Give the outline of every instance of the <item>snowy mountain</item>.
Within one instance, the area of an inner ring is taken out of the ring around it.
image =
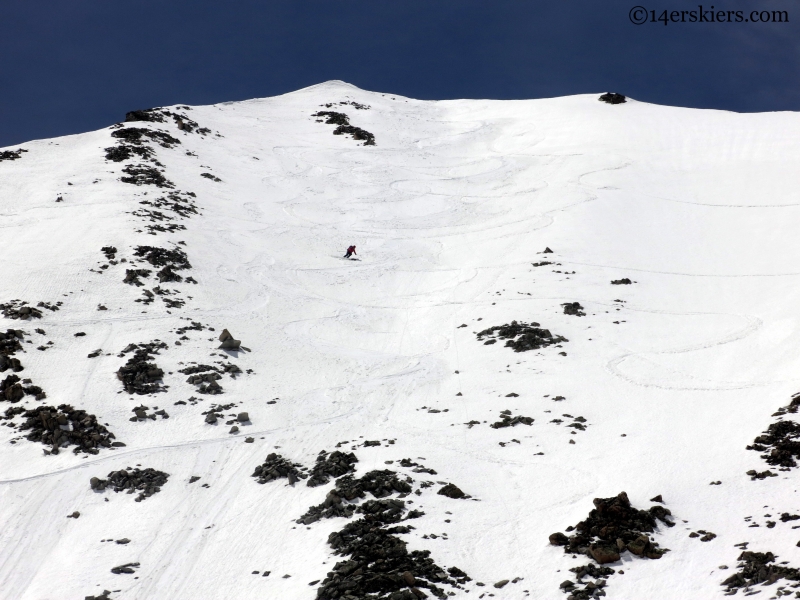
[[[800,117],[795,113],[746,114],[598,101],[599,94],[526,101],[421,101],[330,82],[282,96],[209,106],[174,106],[129,113],[126,121],[98,131],[0,150],[0,312],[0,598],[11,599],[426,598],[711,598],[732,592],[795,595],[800,565],[796,457],[800,456],[794,394],[800,390],[800,242]]]

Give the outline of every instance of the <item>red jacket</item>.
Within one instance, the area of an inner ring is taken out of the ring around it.
[[[350,246],[349,248],[348,246],[347,253],[350,254],[348,253],[356,254],[356,247],[354,246]]]

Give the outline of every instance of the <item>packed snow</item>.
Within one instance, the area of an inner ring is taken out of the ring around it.
[[[799,420],[789,406],[800,385],[800,240],[800,116],[795,113],[745,114],[597,100],[600,93],[550,99],[421,101],[333,81],[272,98],[205,106],[168,106],[96,132],[28,143],[0,151],[0,326],[4,390],[0,403],[0,598],[26,600],[96,597],[119,599],[347,598],[347,592],[330,592],[334,566],[351,558],[328,538],[366,515],[369,500],[401,500],[375,529],[406,543],[408,552],[428,551],[433,574],[404,567],[367,597],[357,582],[384,563],[364,564],[351,580],[351,597],[400,599],[446,595],[459,598],[714,598],[732,589],[790,593],[800,564],[798,474],[789,463],[768,464],[769,449],[746,450],[774,422]],[[565,533],[624,490],[632,506],[664,517],[641,529],[644,554],[622,538],[615,561],[552,542],[554,532]],[[742,551],[773,552],[789,571],[780,578],[729,588]],[[577,578],[572,568],[599,563],[615,573]],[[316,462],[353,453],[326,475]],[[141,488],[126,494],[128,478]]]

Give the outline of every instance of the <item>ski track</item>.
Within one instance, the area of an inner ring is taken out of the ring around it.
[[[410,549],[430,548],[438,565],[458,565],[480,582],[523,576],[531,597],[552,597],[574,560],[547,546],[547,534],[585,517],[595,496],[607,497],[626,489],[638,506],[663,490],[673,514],[719,533],[716,542],[692,545],[670,538],[675,551],[653,565],[624,559],[625,582],[609,580],[608,597],[621,597],[616,588],[663,600],[712,597],[724,577],[717,565],[734,563],[733,542],[755,538],[752,549],[772,549],[798,566],[800,558],[782,529],[746,531],[741,519],[769,502],[774,512],[795,510],[791,490],[775,481],[749,483],[743,472],[760,463],[740,446],[785,399],[763,392],[796,386],[791,332],[774,348],[765,343],[793,314],[763,300],[783,295],[794,255],[775,260],[774,273],[759,272],[737,255],[698,263],[698,273],[651,260],[647,238],[631,236],[625,253],[614,254],[615,218],[596,219],[621,201],[635,221],[642,197],[665,204],[726,208],[706,223],[709,232],[725,231],[745,208],[788,208],[798,203],[758,205],[682,201],[630,185],[684,138],[726,149],[731,144],[718,120],[777,137],[800,126],[791,115],[776,115],[773,134],[750,117],[630,103],[610,108],[587,96],[524,102],[457,101],[395,104],[383,96],[334,82],[265,101],[198,107],[188,114],[223,138],[181,136],[182,148],[198,155],[156,149],[177,189],[196,191],[200,215],[181,221],[188,230],[154,236],[123,233],[142,225],[130,215],[91,238],[92,251],[74,251],[94,267],[100,246],[118,239],[121,253],[131,245],[183,240],[200,285],[179,289],[195,298],[171,314],[131,303],[140,290],[122,285],[120,265],[99,280],[86,272],[61,310],[40,320],[59,352],[84,347],[70,337],[74,328],[101,329],[102,348],[111,353],[135,334],[142,341],[166,335],[182,316],[231,331],[254,351],[226,355],[258,375],[243,375],[214,403],[241,402],[255,423],[239,433],[210,438],[196,407],[169,408],[184,428],[165,444],[157,422],[123,428],[129,447],[29,475],[0,479],[8,503],[0,571],[0,597],[42,600],[119,589],[125,598],[315,597],[307,581],[321,579],[334,560],[324,542],[334,523],[291,528],[304,507],[320,502],[330,486],[313,489],[255,485],[248,473],[271,450],[310,466],[316,453],[342,440],[397,438],[397,445],[358,449],[358,474],[404,456],[417,457],[480,500],[453,504],[427,491],[418,501],[428,514],[407,538]],[[143,189],[112,182],[93,188],[68,169],[31,182],[27,166],[37,152],[80,152],[81,136],[71,136],[69,148],[36,147],[8,168],[20,168],[22,182],[51,196],[74,179],[67,203],[47,206],[48,218],[26,215],[44,206],[3,208],[0,227],[18,235],[68,214],[105,209],[105,195],[129,211]],[[135,506],[122,495],[107,504],[88,490],[88,477],[135,460],[174,472],[161,494]],[[563,361],[554,349],[522,354],[476,342],[473,329],[533,318],[570,339]],[[374,107],[358,116],[360,125],[375,133],[378,146],[366,149],[308,117],[322,102],[351,97]],[[67,288],[61,274],[24,275],[27,261],[11,259],[4,297],[51,300]],[[111,363],[98,360],[83,372],[72,403],[80,408],[84,397],[110,414],[128,407],[107,378]],[[99,550],[84,540],[108,536],[135,519],[140,528],[130,547]],[[205,360],[204,331],[184,347],[165,350],[159,361]],[[530,427],[494,430],[487,425],[506,407],[536,419]],[[587,416],[589,428],[575,436],[549,420],[563,411]],[[53,367],[50,352],[20,354],[35,384],[41,371]],[[453,513],[450,545],[421,539],[422,531],[439,531],[445,508]],[[107,575],[110,565],[141,560],[140,579]],[[135,401],[161,405],[193,388],[174,384],[164,398],[143,396]],[[636,272],[645,279],[633,286],[609,290],[608,279]],[[578,300],[592,313],[579,319],[562,314],[560,303]],[[121,315],[97,315],[93,307],[99,301],[129,305]],[[684,236],[678,216],[674,240],[659,256],[680,253]],[[363,253],[357,264],[337,260],[351,240]],[[82,548],[91,563],[80,568],[60,543]],[[212,486],[201,493],[181,479],[196,471]],[[760,362],[735,380],[728,375],[756,358],[777,364],[768,370]],[[772,160],[768,144],[752,149],[752,163]],[[493,592],[504,598],[523,598],[520,583]],[[78,522],[60,523],[74,505],[86,513]],[[197,179],[200,169],[218,175],[222,184]],[[92,142],[92,165],[101,164],[102,146]],[[670,570],[678,556],[685,560],[679,581]],[[668,397],[673,416],[653,409]],[[14,490],[36,490],[33,500],[17,498]],[[249,576],[252,568],[269,569],[271,578]],[[725,488],[707,487],[711,476],[726,480]],[[63,589],[52,592],[50,581],[64,575]],[[448,407],[449,413],[427,414],[422,407]],[[562,267],[531,268],[545,258]],[[274,396],[281,400],[270,409],[259,400]],[[568,399],[559,405],[545,399],[563,393]],[[607,322],[614,317],[627,319],[615,330]],[[26,239],[29,252],[48,253]],[[58,528],[41,527],[58,514]],[[30,473],[53,459],[38,458]],[[742,365],[717,365],[718,356]],[[713,181],[697,193],[714,194]],[[723,420],[727,438],[713,428]],[[171,123],[155,126],[176,133]]]

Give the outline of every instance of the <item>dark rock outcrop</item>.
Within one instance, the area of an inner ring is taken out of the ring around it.
[[[355,141],[364,141],[364,146],[375,146],[375,136],[371,133],[363,129],[350,124],[348,116],[344,113],[329,111],[320,111],[311,116],[324,118],[326,124],[332,124],[338,126],[333,132],[334,135],[350,135]]]
[[[107,448],[125,446],[119,442],[111,442],[116,437],[104,426],[98,422],[97,417],[82,410],[76,410],[71,405],[62,404],[56,408],[52,406],[42,406],[26,411],[21,415],[27,420],[19,426],[19,431],[28,431],[26,438],[31,441],[37,441],[52,448],[46,454],[58,454],[60,448],[73,445],[75,454],[82,452],[90,454],[97,454],[100,448]]]
[[[355,471],[355,464],[359,461],[353,452],[347,453],[336,450],[336,451],[329,453],[323,450],[319,454],[313,467],[307,485],[313,487],[323,485],[329,482],[331,478],[337,478],[349,473]]]
[[[167,347],[165,343],[158,341],[139,345],[131,344],[124,350],[122,354],[132,350],[134,354],[117,372],[117,378],[121,381],[126,392],[141,395],[165,390],[159,383],[165,373],[155,363],[149,362],[154,354],[158,354],[158,350]]]
[[[597,99],[603,102],[610,104],[620,104],[626,102],[626,98],[624,95],[617,93],[604,93]]]
[[[733,595],[741,588],[749,588],[757,584],[770,585],[781,579],[792,581],[800,581],[800,569],[795,568],[775,563],[776,556],[771,552],[763,552],[743,551],[738,558],[739,563],[737,567],[738,571],[723,581],[721,585],[725,586],[727,595]]]
[[[288,479],[289,484],[292,485],[301,479],[305,479],[309,476],[303,472],[304,468],[298,463],[293,463],[277,453],[270,453],[266,458],[264,463],[256,467],[251,477],[257,477],[258,484],[264,484],[282,478]]]
[[[477,333],[477,341],[483,341],[485,336],[491,338],[483,343],[487,344],[494,341],[494,337],[507,340],[505,346],[511,348],[516,352],[522,352],[530,350],[534,350],[568,341],[567,339],[561,336],[555,336],[548,330],[539,327],[539,323],[529,323],[513,321],[511,323],[498,326],[494,326]]]
[[[560,306],[564,306],[564,314],[575,316],[585,316],[584,307],[578,302],[572,302],[570,303],[564,303]]]
[[[128,468],[110,472],[107,479],[91,478],[90,483],[91,489],[99,492],[109,488],[118,493],[124,491],[129,494],[140,493],[134,500],[139,502],[161,491],[161,487],[167,482],[170,474],[150,468],[140,469],[136,468],[132,469]]]

